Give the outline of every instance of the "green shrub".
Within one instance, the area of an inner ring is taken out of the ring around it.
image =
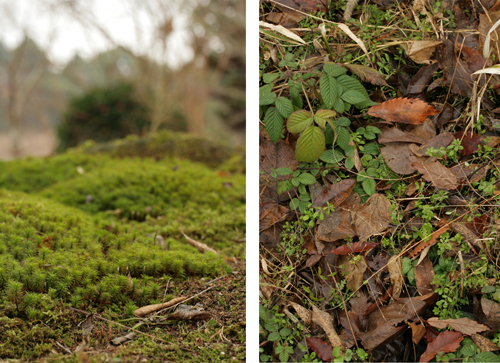
[[[146,131],[149,125],[149,113],[146,107],[135,98],[133,84],[122,82],[111,86],[91,89],[86,94],[72,99],[69,105],[58,131],[60,140],[59,150],[63,150],[80,144],[86,140],[92,139],[99,142],[108,141],[124,137],[130,134],[140,135]]]

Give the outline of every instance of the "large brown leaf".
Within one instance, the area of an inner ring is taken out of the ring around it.
[[[453,134],[449,132],[445,132],[436,136],[427,142],[419,148],[413,150],[414,153],[419,156],[427,156],[427,151],[431,148],[438,149],[442,147],[446,147],[452,142],[453,138]]]
[[[427,256],[421,263],[416,266],[415,270],[415,278],[418,292],[422,295],[426,295],[434,292],[435,287],[431,284],[434,277],[434,272],[432,263]]]
[[[435,115],[440,112],[425,102],[418,99],[398,98],[396,99],[390,100],[379,105],[373,106],[368,110],[368,114],[374,117],[379,117],[387,121],[409,124],[421,124],[430,116]]]
[[[364,277],[363,278],[364,273],[367,268],[366,262],[364,256],[360,259],[356,260],[351,257],[347,255],[341,255],[337,262],[339,269],[340,274],[345,277],[347,284],[346,284],[350,291],[356,291],[363,285]]]
[[[337,209],[332,214],[331,212],[329,216],[325,216],[324,220],[319,223],[317,231],[317,237],[323,241],[329,242],[333,242],[339,240],[344,239],[350,236],[354,236],[357,234],[353,228],[352,223],[351,214],[349,210],[341,209]]]
[[[416,169],[422,174],[424,179],[430,182],[435,186],[442,189],[455,190],[458,186],[458,182],[456,177],[454,173],[452,172],[438,161],[435,161],[423,164],[416,162],[411,165]]]
[[[391,203],[384,195],[376,193],[371,196],[368,200],[355,211],[352,212],[352,217],[360,241],[364,241],[371,236],[377,233],[384,231],[388,226],[391,220]]]
[[[414,154],[411,150],[409,143],[398,142],[396,143],[391,143],[381,149],[381,154],[389,168],[395,172],[399,174],[408,175],[414,173],[416,169],[411,165],[415,162],[423,162],[425,159],[419,157]]]
[[[396,142],[407,142],[412,143],[423,144],[424,140],[420,137],[408,132],[400,130],[394,127],[390,128],[386,127],[381,129],[381,134],[378,135],[378,139],[379,143],[386,144]]]
[[[402,264],[400,256],[395,255],[388,261],[387,266],[390,276],[391,282],[393,285],[393,290],[392,295],[395,300],[399,298],[403,287]]]
[[[448,319],[440,320],[436,317],[432,317],[427,320],[428,324],[432,326],[440,329],[444,329],[449,326],[456,331],[460,332],[465,335],[470,335],[485,331],[490,330],[488,327],[468,318],[452,319]]]
[[[357,253],[367,251],[378,245],[378,243],[368,242],[355,242],[355,243],[351,245],[345,244],[331,251],[330,253],[338,255],[344,255],[352,253]]]
[[[460,344],[463,339],[463,334],[459,332],[453,331],[445,331],[440,333],[436,339],[432,342],[428,344],[427,348],[420,358],[420,362],[428,362],[435,357],[438,352],[455,352],[460,346]]]
[[[355,185],[356,181],[353,179],[346,179],[331,185],[323,190],[323,191],[314,201],[312,207],[322,207],[328,202],[335,207],[339,206],[351,193]]]

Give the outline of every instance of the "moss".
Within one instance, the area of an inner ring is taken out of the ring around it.
[[[144,139],[130,138],[112,144],[120,146],[107,153],[87,153],[89,146],[45,159],[27,159],[0,163],[0,189],[0,213],[0,337],[0,357],[29,360],[51,356],[59,349],[53,344],[57,341],[74,350],[81,341],[81,333],[76,327],[84,318],[67,308],[73,307],[100,314],[110,319],[132,325],[137,322],[131,316],[136,307],[163,301],[165,288],[171,286],[167,299],[184,294],[188,288],[192,296],[206,288],[202,281],[231,272],[223,256],[245,256],[245,245],[234,242],[245,236],[245,175],[226,171],[243,170],[237,163],[244,154],[214,154],[218,160],[209,166],[188,160],[173,159],[163,148],[172,137],[166,133],[149,140],[158,140],[158,145],[143,146]],[[115,351],[114,356],[162,357],[171,360],[210,361],[228,361],[232,355],[244,359],[244,328],[240,327],[230,343],[216,344],[228,352],[227,358],[214,355],[210,338],[226,324],[212,322],[203,328],[203,335],[193,333],[193,322],[182,322],[168,328],[177,330],[177,338],[161,333],[154,326],[143,327],[147,333],[197,352],[195,358],[180,348],[165,352],[163,344],[142,337]],[[244,313],[244,278],[240,277],[238,302],[243,308],[233,310],[228,289],[234,288],[221,283],[220,291],[213,292],[213,309],[223,302],[228,314],[238,316]],[[124,334],[113,327],[103,326],[96,329],[89,344],[94,350],[105,349],[109,344],[109,334]],[[220,252],[221,256],[208,253],[202,254],[186,243],[181,229],[189,236],[206,244]],[[154,158],[125,157],[141,150],[132,150],[128,145],[137,141],[146,151],[135,156]],[[189,152],[176,145],[176,155],[181,156]],[[156,238],[160,234],[165,242],[162,248]],[[52,356],[49,361],[73,361],[65,358],[54,360]],[[204,159],[194,152],[192,159]],[[127,150],[122,156],[117,150]]]

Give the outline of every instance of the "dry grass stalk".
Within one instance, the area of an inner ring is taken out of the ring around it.
[[[206,245],[187,236],[183,231],[184,230],[180,230],[186,239],[186,242],[191,245],[195,247],[199,250],[199,252],[203,253],[207,251],[211,252],[218,255],[218,252]]]
[[[187,299],[187,297],[179,297],[173,299],[168,302],[159,304],[148,305],[140,308],[135,311],[134,312],[134,316],[139,317],[143,317],[147,315],[165,308],[167,308],[174,305],[179,303]]]

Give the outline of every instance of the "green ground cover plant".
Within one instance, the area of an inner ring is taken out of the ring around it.
[[[491,312],[500,310],[498,289],[499,261],[500,130],[496,114],[500,100],[497,80],[490,77],[499,58],[494,50],[487,57],[481,36],[467,39],[460,34],[465,29],[491,29],[486,18],[499,14],[496,7],[437,1],[423,4],[398,2],[370,4],[353,1],[299,1],[294,4],[273,0],[262,2],[260,10],[260,278],[261,292],[260,343],[261,361],[497,361],[500,320]],[[429,51],[420,53],[415,47],[424,47]]]
[[[63,154],[43,159],[32,158],[0,163],[0,310],[0,358],[5,359],[42,360],[59,361],[106,360],[102,352],[119,361],[142,359],[157,361],[186,359],[190,361],[239,361],[245,357],[244,300],[244,267],[245,245],[241,242],[245,233],[245,175],[224,166],[214,169],[203,164],[158,153],[155,158],[118,157],[108,153],[87,153],[89,145]],[[171,314],[140,318],[133,314],[138,307],[165,302],[180,296],[193,297],[188,305],[200,303],[211,314],[207,320],[168,320]],[[109,341],[132,332],[126,328],[135,328],[137,338],[116,347]],[[183,233],[220,253],[204,252],[186,243]],[[83,332],[79,325],[92,314],[94,328]]]

